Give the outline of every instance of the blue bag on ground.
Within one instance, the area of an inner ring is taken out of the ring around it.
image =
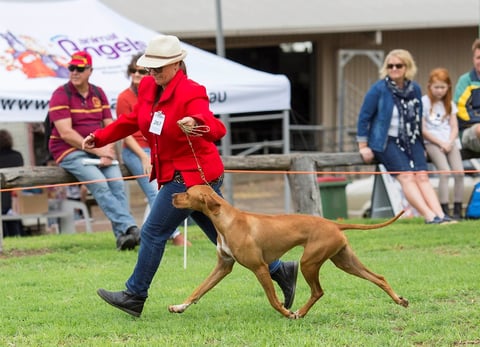
[[[480,217],[480,182],[476,183],[474,187],[468,204],[466,210],[465,214],[465,218],[470,219],[479,219]]]

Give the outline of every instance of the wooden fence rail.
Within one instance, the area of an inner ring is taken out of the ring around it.
[[[238,156],[222,156],[226,170],[273,171],[299,172],[304,173],[288,175],[288,180],[295,212],[300,213],[321,215],[321,201],[315,172],[331,167],[344,167],[365,165],[358,152],[336,153],[310,152],[306,153]],[[0,188],[5,189],[51,185],[56,184],[77,182],[76,178],[59,167],[51,166],[37,166],[33,167],[0,168]],[[125,166],[121,165],[123,177],[128,177],[132,175]],[[0,235],[0,253],[2,249],[2,235]]]

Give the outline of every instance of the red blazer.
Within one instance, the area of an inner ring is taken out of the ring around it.
[[[226,129],[223,123],[213,115],[209,108],[209,100],[205,88],[186,77],[180,69],[163,91],[157,104],[154,106],[155,95],[159,87],[151,76],[146,76],[141,80],[138,90],[138,101],[131,114],[124,115],[106,127],[95,131],[95,146],[101,147],[109,143],[117,141],[140,130],[147,140],[151,149],[152,171],[151,178],[156,178],[159,185],[171,181],[176,170],[182,174],[187,187],[205,183],[202,178],[198,166],[202,170],[207,181],[215,180],[223,173],[224,167],[217,149],[215,142],[221,139],[226,133]],[[193,149],[191,148],[186,135],[177,125],[177,121],[186,116],[194,118],[199,125],[206,125],[210,130],[201,136],[189,136]],[[160,135],[153,134],[149,130],[153,115],[157,111],[162,111],[166,118]]]

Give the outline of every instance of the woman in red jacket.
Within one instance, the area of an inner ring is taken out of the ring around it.
[[[139,176],[136,180],[147,199],[149,209],[153,206],[158,191],[156,179],[150,180],[145,176],[151,173],[151,158],[149,145],[140,130],[126,137],[123,142],[122,155],[123,162],[133,176]],[[117,98],[116,111],[118,117],[125,114],[130,114],[137,102],[138,87],[143,77],[147,74],[147,70],[137,65],[137,60],[141,57],[141,53],[133,55],[127,69],[127,76],[131,81],[130,86],[120,93]],[[178,227],[171,236],[172,244],[178,246],[183,246],[186,242],[190,247],[191,243],[185,240]],[[185,74],[187,69],[184,69]]]
[[[109,143],[117,141],[140,130],[148,142],[151,149],[152,172],[151,179],[155,178],[161,187],[141,232],[141,245],[135,270],[126,283],[126,291],[112,292],[100,288],[97,292],[106,302],[134,316],[140,316],[147,296],[149,287],[162,258],[166,241],[178,225],[190,215],[211,241],[216,244],[217,233],[212,223],[203,213],[186,209],[176,209],[172,204],[172,194],[183,192],[190,186],[208,183],[219,195],[223,179],[224,167],[215,142],[220,140],[226,133],[226,129],[222,122],[216,118],[210,110],[208,96],[204,87],[187,78],[180,66],[186,55],[177,37],[160,35],[150,41],[144,55],[138,59],[137,65],[147,68],[150,74],[141,80],[138,90],[138,101],[131,113],[123,116],[105,128],[99,129],[85,138],[84,148],[101,147]],[[285,297],[284,307],[290,308],[294,299],[298,262],[282,262],[278,260],[269,265],[272,278],[280,285]],[[188,131],[196,131],[199,136],[187,135]]]

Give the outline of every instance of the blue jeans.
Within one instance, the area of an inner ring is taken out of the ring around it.
[[[131,174],[135,176],[139,176],[144,174],[142,163],[140,159],[133,151],[128,148],[123,148],[122,153],[122,158],[124,163],[129,170]],[[153,180],[150,182],[148,177],[136,177],[137,182],[144,193],[148,201],[148,204],[152,207],[156,197],[158,190],[158,186],[156,180]],[[147,148],[142,148],[147,155],[150,156],[150,148],[146,147]]]
[[[132,175],[136,176],[140,176],[144,174],[144,172],[141,160],[133,151],[125,147],[122,151],[122,158],[125,165],[129,170]],[[145,177],[137,177],[137,182],[144,193],[148,201],[151,210],[155,200],[158,190],[158,185],[156,180],[149,181],[149,178],[144,176]],[[141,147],[149,157],[151,153],[150,147]],[[170,238],[172,239],[181,233],[177,228],[172,234]]]
[[[83,151],[74,151],[66,156],[58,165],[73,175],[81,182],[88,181],[97,181],[99,182],[85,184],[94,197],[100,207],[110,221],[112,225],[113,232],[116,238],[125,233],[129,227],[136,226],[136,221],[130,213],[128,201],[126,196],[124,183],[123,179],[107,181],[104,179],[121,178],[122,174],[118,165],[113,165],[104,167],[100,167],[95,165],[84,165],[82,160],[88,158],[97,158],[97,157]]]
[[[126,288],[132,293],[145,298],[148,296],[148,290],[162,259],[166,242],[175,228],[186,218],[190,216],[202,230],[212,243],[216,244],[217,233],[214,226],[208,217],[200,212],[187,209],[177,209],[172,204],[172,194],[183,192],[187,189],[184,184],[172,181],[162,186],[158,193],[150,214],[143,225],[141,233],[141,243],[136,266],[132,274],[126,283]],[[270,274],[275,272],[281,264],[278,259],[269,265]],[[211,187],[221,196],[220,188],[223,182],[220,181]]]

